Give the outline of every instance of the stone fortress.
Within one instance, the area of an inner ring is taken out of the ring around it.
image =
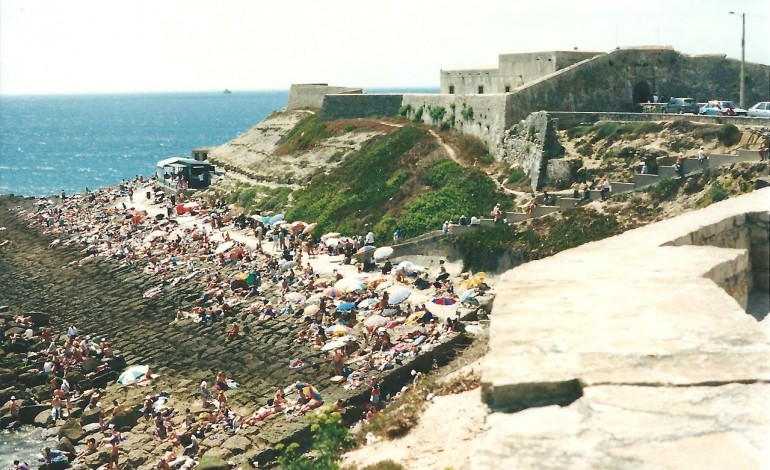
[[[474,469],[503,468],[767,468],[770,446],[770,187],[667,220],[507,270],[498,282],[490,329],[490,349],[482,366],[482,396],[489,408],[482,434],[466,444]],[[425,123],[448,126],[486,141],[497,158],[519,164],[536,179],[541,167],[521,156],[542,151],[558,110],[596,117],[598,110],[611,119],[632,119],[628,113],[656,92],[662,97],[689,96],[700,100],[737,98],[739,62],[722,56],[688,56],[667,48],[617,49],[608,53],[560,52],[500,55],[499,67],[441,72],[441,94],[394,94],[334,93],[324,95],[320,106],[322,120],[395,115],[407,109]],[[749,104],[764,99],[768,86],[770,66],[747,63],[746,99]],[[319,86],[293,86],[290,108],[317,107]],[[521,135],[532,125],[536,131],[527,144]]]
[[[478,138],[487,144],[495,158],[523,169],[533,182],[533,190],[548,180],[548,162],[562,156],[560,146],[549,146],[555,123],[549,112],[605,112],[628,113],[637,111],[640,104],[650,101],[656,92],[663,100],[669,97],[693,97],[700,101],[716,99],[738,99],[740,61],[720,55],[693,56],[680,53],[669,47],[649,47],[621,48],[609,52],[559,51],[500,55],[497,67],[441,71],[439,94],[368,94],[357,88],[330,87],[320,84],[292,85],[287,109],[318,108],[322,119],[328,120],[400,115],[435,126],[446,126]],[[770,85],[770,65],[746,63],[745,100],[750,104],[765,99]],[[619,120],[650,119],[637,113],[614,116]]]

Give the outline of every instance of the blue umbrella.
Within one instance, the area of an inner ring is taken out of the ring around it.
[[[270,219],[270,217],[266,216],[264,216],[260,218],[260,221],[263,223],[269,223]]]
[[[284,220],[284,214],[277,214],[269,219],[268,222],[270,224],[274,224],[276,223]]]
[[[338,311],[347,311],[352,310],[355,306],[355,304],[350,302],[342,302],[337,308]]]

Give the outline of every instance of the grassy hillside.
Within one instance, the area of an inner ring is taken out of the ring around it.
[[[406,238],[440,228],[444,220],[457,220],[462,214],[480,216],[487,213],[496,202],[509,207],[513,202],[497,192],[494,182],[486,175],[478,171],[466,169],[438,153],[435,139],[421,126],[405,125],[392,134],[380,136],[370,141],[360,151],[349,156],[332,171],[318,173],[307,186],[293,193],[294,204],[287,214],[288,219],[314,221],[318,223],[320,232],[331,230],[352,234],[360,233],[371,227],[378,240],[389,240],[392,233],[399,226]]]

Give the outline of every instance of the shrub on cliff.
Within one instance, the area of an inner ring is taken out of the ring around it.
[[[310,415],[311,425],[311,431],[313,435],[313,441],[311,448],[314,454],[313,458],[298,453],[300,447],[296,442],[285,446],[279,443],[276,447],[280,454],[278,460],[281,468],[287,470],[338,469],[342,451],[352,448],[356,441],[349,435],[347,428],[343,425],[340,413],[332,411],[330,407],[320,409],[319,413]]]

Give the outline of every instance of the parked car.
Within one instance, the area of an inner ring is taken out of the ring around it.
[[[720,116],[746,116],[748,112],[744,109],[738,108],[733,101],[721,101],[715,100],[707,102],[699,111],[699,114],[703,115]]]
[[[747,112],[749,117],[770,117],[770,102],[759,102],[754,105],[750,108],[749,108]]]
[[[664,113],[669,113],[682,114],[687,113],[698,114],[699,110],[698,104],[694,98],[675,98],[671,97],[667,104],[663,106],[662,111]]]

